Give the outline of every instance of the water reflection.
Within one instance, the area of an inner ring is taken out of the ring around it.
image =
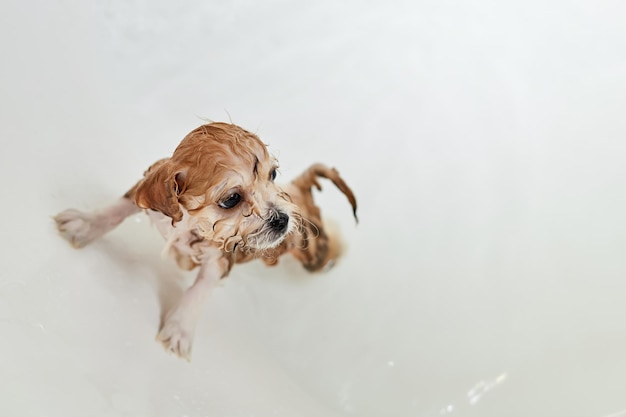
[[[497,377],[489,381],[482,381],[478,382],[475,386],[468,391],[467,395],[468,401],[470,405],[474,405],[487,393],[495,388],[499,385],[503,383],[507,378],[507,373],[502,373]]]

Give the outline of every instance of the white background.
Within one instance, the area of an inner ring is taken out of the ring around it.
[[[2,178],[0,292],[0,416],[208,416],[212,417],[319,416],[608,416],[626,408],[626,190],[626,7],[622,1],[330,1],[27,1],[8,0],[0,12],[0,173]],[[286,181],[317,160],[337,167],[358,195],[360,224],[355,226],[346,200],[329,184],[318,197],[324,214],[338,222],[350,249],[330,273],[310,276],[289,260],[272,269],[257,263],[237,267],[207,305],[198,330],[191,364],[167,355],[155,339],[161,312],[193,277],[160,258],[161,240],[144,215],[134,216],[101,241],[77,252],[58,237],[50,216],[68,207],[94,211],[123,194],[152,162],[171,153],[182,137],[205,120],[230,120],[260,135],[281,162],[281,181]]]

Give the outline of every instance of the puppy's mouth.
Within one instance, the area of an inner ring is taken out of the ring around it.
[[[290,232],[294,221],[288,214],[278,210],[272,210],[262,227],[255,232],[249,235],[247,239],[247,245],[252,248],[259,250],[272,249],[279,245]]]

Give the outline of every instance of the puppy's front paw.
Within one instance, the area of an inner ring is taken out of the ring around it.
[[[93,240],[92,225],[92,215],[73,209],[69,209],[60,213],[54,217],[57,227],[57,228],[63,237],[70,242],[70,244],[76,248],[81,248],[83,247]]]
[[[159,332],[156,339],[161,342],[164,347],[167,351],[175,354],[181,358],[191,361],[191,351],[193,339],[193,330],[180,321],[175,319],[167,319]]]

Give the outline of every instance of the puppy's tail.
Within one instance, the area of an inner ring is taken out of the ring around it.
[[[341,177],[335,168],[330,168],[320,163],[314,164],[297,178],[293,180],[293,184],[297,186],[301,191],[310,190],[313,186],[320,191],[322,190],[321,184],[317,181],[317,177],[325,178],[333,182],[333,183],[347,198],[351,205],[354,217],[358,224],[357,209],[357,204],[355,196],[351,189]]]

